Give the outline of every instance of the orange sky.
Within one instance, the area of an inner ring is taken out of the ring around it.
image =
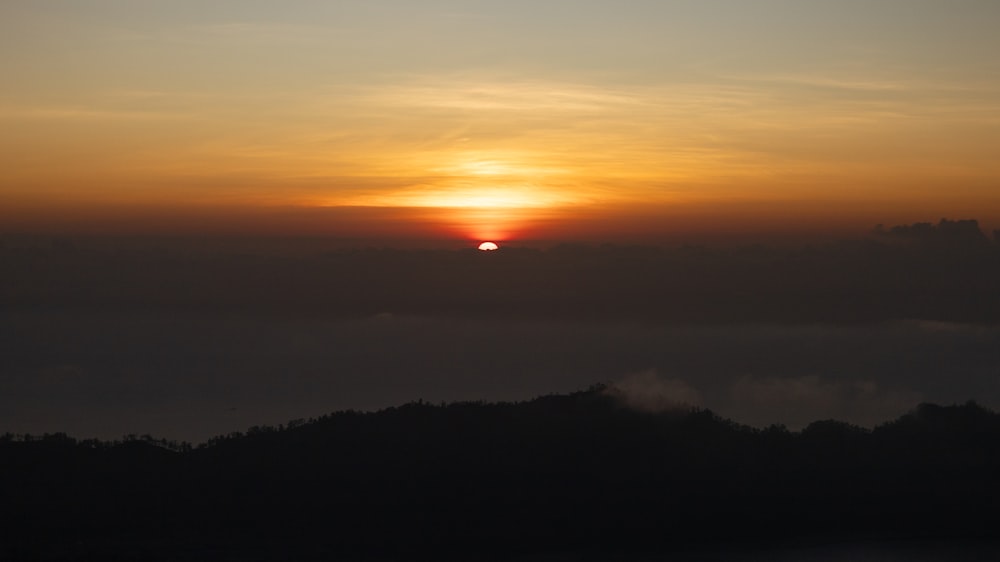
[[[65,232],[198,232],[320,234],[355,237],[457,240],[656,239],[716,232],[851,232],[886,224],[976,217],[988,227],[1000,227],[1000,75],[997,3],[968,0],[948,4],[923,0],[821,3],[778,0],[695,2],[423,2],[296,2],[268,4],[174,2],[154,8],[109,0],[84,8],[72,2],[6,3],[0,7],[0,169],[0,231]]]

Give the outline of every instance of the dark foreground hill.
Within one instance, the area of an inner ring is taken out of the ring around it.
[[[256,428],[189,449],[141,438],[115,443],[75,440],[62,435],[0,440],[0,560],[259,560],[469,558],[499,559],[560,553],[589,553],[594,556],[662,557],[687,548],[759,545],[804,541],[917,538],[974,540],[1000,538],[1000,416],[974,404],[948,407],[922,405],[908,415],[870,431],[833,421],[820,421],[795,434],[777,426],[761,430],[735,424],[706,411],[641,413],[624,408],[604,388],[568,395],[543,397],[526,403],[428,405],[420,402],[373,413],[344,412],[279,428]]]

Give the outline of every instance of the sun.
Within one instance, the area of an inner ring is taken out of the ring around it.
[[[477,247],[481,251],[494,251],[499,249],[499,247],[496,243],[487,241],[482,243]]]

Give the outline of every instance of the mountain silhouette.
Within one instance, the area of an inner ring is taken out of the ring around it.
[[[469,558],[507,559],[543,553],[589,553],[597,557],[658,555],[706,545],[758,545],[803,541],[926,538],[967,540],[998,537],[996,508],[1000,495],[1000,416],[973,403],[957,406],[921,405],[908,414],[870,430],[831,420],[818,421],[796,433],[779,426],[752,429],[699,409],[640,412],[628,408],[602,385],[588,391],[540,397],[523,403],[414,403],[369,413],[347,411],[277,427],[260,427],[215,438],[197,447],[135,436],[117,442],[79,441],[62,434],[35,437],[7,435],[0,441],[3,560],[144,559],[148,560]]]

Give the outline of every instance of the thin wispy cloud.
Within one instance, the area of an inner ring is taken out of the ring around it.
[[[98,107],[25,106],[0,106],[0,119],[19,120],[69,120],[80,121],[137,120],[141,121],[174,120],[191,117],[182,113],[167,113],[152,111],[114,109]]]

